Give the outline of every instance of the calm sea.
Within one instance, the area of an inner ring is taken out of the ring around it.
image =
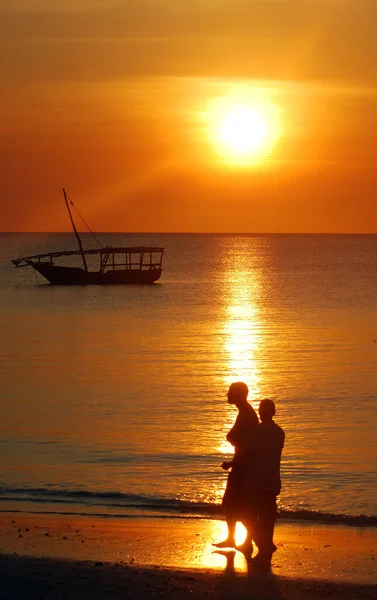
[[[254,407],[263,396],[275,399],[277,410],[276,420],[287,432],[282,465],[283,490],[279,504],[284,515],[316,519],[319,512],[351,522],[358,515],[367,515],[377,525],[377,235],[262,235],[98,234],[104,244],[117,245],[147,244],[165,246],[164,271],[159,284],[143,287],[51,287],[30,269],[16,269],[9,261],[20,256],[75,247],[75,240],[71,234],[0,234],[0,386],[1,392],[0,421],[0,509],[120,515],[212,514],[221,500],[226,476],[219,464],[233,451],[224,438],[236,416],[236,410],[226,404],[226,391],[232,380],[246,381]],[[94,247],[89,236],[83,235],[84,247]]]

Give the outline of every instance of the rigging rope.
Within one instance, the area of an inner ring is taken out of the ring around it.
[[[84,224],[92,236],[99,247],[103,247],[101,246],[105,245],[101,243],[93,232],[88,224],[75,205],[71,199],[68,194],[66,194],[69,201]]]

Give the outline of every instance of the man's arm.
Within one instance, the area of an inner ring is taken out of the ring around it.
[[[246,449],[238,454],[236,454],[232,460],[232,461],[222,463],[222,468],[226,470],[233,467],[237,465],[238,466],[243,467],[247,465],[251,459],[253,455],[253,453],[251,449],[247,448]]]
[[[234,446],[236,445],[238,440],[240,429],[240,422],[239,415],[238,415],[234,424],[230,431],[227,433],[226,437],[227,441],[233,445]]]
[[[228,470],[233,467],[233,460],[231,461],[224,461],[221,466],[222,469],[227,470]]]

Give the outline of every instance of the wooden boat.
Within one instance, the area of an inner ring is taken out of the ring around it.
[[[164,248],[139,246],[127,247],[115,247],[109,246],[92,249],[84,250],[80,236],[75,225],[69,203],[73,204],[63,188],[64,198],[74,232],[76,236],[79,248],[78,250],[54,252],[19,258],[10,261],[17,267],[31,266],[46,279],[52,285],[116,285],[139,284],[152,284],[160,278],[162,271],[162,261]],[[70,256],[80,256],[82,261],[82,267],[55,265],[55,259]],[[100,258],[98,270],[89,270],[88,263],[92,256],[96,257]]]

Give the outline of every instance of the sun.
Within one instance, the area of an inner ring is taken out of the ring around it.
[[[258,163],[270,155],[281,133],[278,110],[271,102],[265,94],[260,91],[256,91],[242,88],[240,89],[230,90],[226,96],[214,99],[210,102],[207,114],[208,132],[209,138],[218,154],[226,161],[235,164],[245,165]]]

